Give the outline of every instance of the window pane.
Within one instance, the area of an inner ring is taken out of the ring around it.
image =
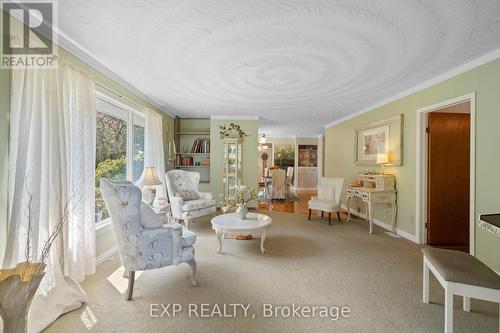
[[[114,180],[126,180],[127,161],[126,157],[127,147],[127,121],[110,114],[118,115],[122,114],[123,110],[107,102],[97,99],[96,130],[96,177],[95,181],[96,221],[110,217],[107,211],[99,189],[99,182],[100,178],[106,178]]]
[[[144,167],[144,138],[145,128],[142,126],[134,124],[134,140],[133,163],[133,181],[136,182],[140,177],[143,171]]]

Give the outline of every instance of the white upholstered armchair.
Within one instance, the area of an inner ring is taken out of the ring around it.
[[[341,220],[340,214],[341,208],[341,196],[344,179],[342,178],[336,178],[322,177],[318,186],[317,185],[317,190],[318,194],[310,199],[308,203],[309,209],[309,213],[308,220],[310,220],[312,210],[320,210],[322,218],[324,212],[328,212],[328,221],[331,226],[331,212],[337,212],[337,216],[339,221]]]
[[[192,270],[192,285],[197,287],[196,276],[196,266],[193,246],[196,240],[196,235],[179,224],[165,224],[165,217],[156,213],[146,204],[142,200],[142,194],[139,188],[130,182],[113,182],[103,178],[100,181],[100,189],[112,221],[113,227],[118,245],[121,262],[128,274],[128,289],[126,295],[127,300],[132,299],[135,271],[148,270],[173,265],[177,265],[184,262],[190,265]]]
[[[166,173],[165,180],[167,186],[167,190],[170,202],[172,215],[175,221],[183,220],[185,225],[189,230],[190,226],[190,221],[195,218],[215,213],[216,209],[216,202],[213,198],[212,193],[204,192],[199,192],[198,187],[200,179],[200,174],[196,172],[190,172],[182,170],[171,170]]]

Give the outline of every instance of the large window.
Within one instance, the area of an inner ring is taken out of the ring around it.
[[[145,122],[144,115],[130,106],[122,104],[103,94],[99,93],[96,102],[96,161],[95,168],[96,172],[95,185],[96,223],[102,224],[108,221],[109,214],[104,203],[99,187],[99,181],[102,177],[114,180],[129,180],[135,182],[139,179],[143,171],[144,165],[144,144]]]

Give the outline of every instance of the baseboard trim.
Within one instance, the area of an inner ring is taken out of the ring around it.
[[[396,234],[397,234],[406,239],[414,243],[418,244],[418,242],[416,236],[404,230],[400,229],[396,227]],[[389,231],[392,231],[392,226],[378,219],[374,218],[373,223]],[[358,211],[352,208],[350,210],[351,214],[359,217],[363,219],[367,219],[366,214],[358,212]],[[347,209],[346,205],[341,205],[342,209],[343,209],[347,211]]]
[[[103,253],[96,257],[96,266],[97,266],[110,259],[114,254],[118,252],[118,246],[116,245],[113,246],[104,252]]]

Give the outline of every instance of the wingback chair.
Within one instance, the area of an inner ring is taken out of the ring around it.
[[[342,178],[336,178],[322,177],[319,184],[317,188],[318,195],[311,198],[308,203],[309,209],[309,213],[308,220],[312,219],[311,218],[311,213],[312,209],[321,211],[322,218],[324,212],[328,212],[328,221],[331,226],[331,212],[337,212],[337,216],[339,221],[341,220],[340,214],[341,208],[341,196],[344,179]]]
[[[186,228],[190,229],[190,221],[195,218],[215,213],[216,209],[216,202],[213,198],[212,193],[206,192],[199,192],[198,187],[200,179],[200,174],[196,172],[190,172],[183,170],[171,170],[166,173],[165,181],[170,202],[172,215],[175,221],[183,220]]]
[[[193,246],[196,240],[196,235],[177,223],[165,224],[165,217],[155,213],[148,205],[143,202],[141,190],[131,182],[115,182],[102,178],[100,182],[100,190],[111,218],[114,231],[118,245],[121,262],[128,274],[128,289],[126,295],[127,300],[132,299],[135,271],[148,270],[173,265],[177,265],[184,262],[190,265],[192,272],[191,278],[193,286],[197,286],[196,275],[196,265]]]

